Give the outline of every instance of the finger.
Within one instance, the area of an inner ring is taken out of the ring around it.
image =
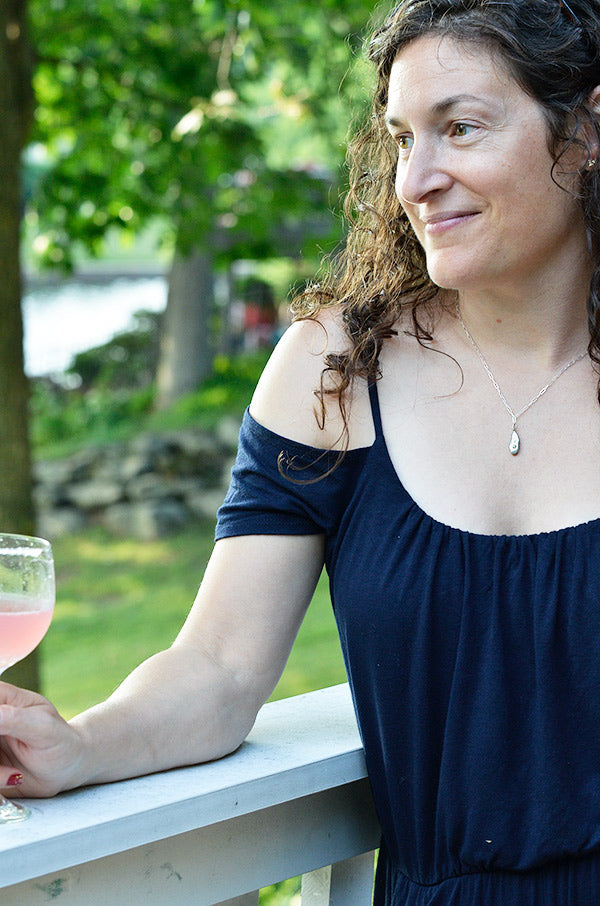
[[[57,715],[53,708],[45,705],[21,708],[10,705],[0,705],[0,736],[13,739],[25,745],[43,748],[53,745],[56,739],[56,723]]]
[[[0,681],[0,706],[6,704],[18,707],[28,707],[44,703],[48,701],[37,693],[24,689],[2,681]]]
[[[9,766],[2,766],[0,769],[0,789],[13,790],[21,785],[24,780],[23,774],[18,770]]]

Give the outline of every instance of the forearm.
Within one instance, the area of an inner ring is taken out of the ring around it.
[[[15,772],[24,775],[20,792],[25,796],[46,796],[81,785],[110,781],[218,758],[236,749],[250,730],[260,705],[268,698],[281,673],[319,575],[322,562],[322,537],[311,536],[241,536],[218,542],[206,571],[202,587],[174,646],[148,659],[129,675],[110,698],[66,723],[49,701],[36,694],[0,682],[0,783],[6,783]]]
[[[237,677],[214,662],[206,654],[182,645],[176,645],[144,661],[118,688],[108,700],[80,714],[70,722],[79,736],[81,756],[78,763],[74,763],[64,788],[131,777],[180,765],[193,764],[218,758],[236,749],[250,730],[261,700],[251,683]]]

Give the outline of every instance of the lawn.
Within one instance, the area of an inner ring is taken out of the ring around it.
[[[213,527],[212,523],[200,523],[183,532],[158,541],[118,540],[101,531],[93,530],[56,540],[53,544],[57,575],[57,605],[52,625],[43,644],[42,688],[65,716],[70,716],[108,695],[125,675],[144,658],[172,642],[193,600],[212,546]],[[323,574],[285,671],[272,697],[280,698],[343,682],[345,675],[329,598],[326,576]]]

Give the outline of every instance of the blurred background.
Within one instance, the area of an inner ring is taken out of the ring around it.
[[[242,413],[271,348],[286,327],[288,298],[316,274],[321,257],[344,242],[341,203],[346,177],[344,159],[347,134],[364,117],[371,81],[361,46],[375,4],[366,0],[274,0],[0,0],[0,391],[0,525],[3,531],[46,534],[55,548],[58,584],[57,613],[41,652],[14,668],[6,678],[44,690],[67,716],[107,695],[140,659],[171,642],[195,594],[212,542],[214,515],[226,487]],[[345,679],[324,579],[275,696],[291,695]],[[265,902],[293,902],[294,888],[265,894]]]

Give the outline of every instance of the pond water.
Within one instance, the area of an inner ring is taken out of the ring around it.
[[[25,367],[28,376],[59,375],[69,366],[75,354],[106,342],[114,336],[131,326],[135,312],[142,310],[158,312],[165,308],[167,292],[166,279],[161,276],[123,277],[93,281],[72,279],[56,284],[34,287],[26,291],[23,301]]]

